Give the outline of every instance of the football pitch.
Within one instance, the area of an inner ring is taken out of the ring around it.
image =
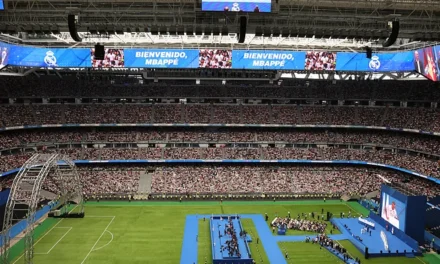
[[[273,202],[269,201],[247,202],[174,202],[90,202],[86,203],[85,211],[86,215],[84,219],[60,219],[48,218],[35,229],[34,264],[125,264],[150,263],[177,264],[181,263],[182,247],[184,236],[186,215],[236,214],[268,214],[271,221],[276,215],[285,216],[289,211],[293,218],[302,213],[316,212],[321,213],[322,209],[331,212],[337,217],[343,211],[346,216],[350,210],[353,215],[366,214],[365,210],[356,203],[335,201],[303,201],[285,202],[281,201]],[[289,256],[286,263],[344,263],[324,249],[320,249],[318,245],[299,241],[297,242],[281,242],[277,244],[283,253],[287,252]],[[440,263],[440,258],[429,256],[415,258],[375,258],[367,260],[363,259],[362,254],[348,241],[340,241],[352,256],[361,258],[361,263],[409,263],[425,263],[429,264]],[[198,264],[211,263],[211,249],[209,221],[198,220],[198,239],[193,243],[197,250]],[[250,244],[251,252],[257,263],[270,263],[262,243],[256,244],[255,239],[259,237],[258,230],[251,219],[244,219],[242,223],[244,228],[251,236],[253,240]],[[12,247],[10,254],[13,263],[23,263],[23,240]],[[313,235],[313,233],[289,230],[287,235]],[[337,230],[332,234],[339,234]]]

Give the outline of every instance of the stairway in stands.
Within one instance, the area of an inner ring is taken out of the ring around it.
[[[297,118],[297,124],[303,124],[302,115],[302,109],[300,105],[298,105],[295,107],[295,111]]]
[[[138,190],[138,194],[144,195],[144,194],[146,195],[150,193],[151,193],[151,189],[152,179],[153,174],[151,173],[144,172],[140,174],[140,176]]]
[[[59,104],[59,108],[61,112],[61,124],[66,124],[66,116],[67,106],[65,104],[61,104],[60,106]]]
[[[121,110],[119,118],[118,116],[118,121],[119,123],[123,123],[123,120],[125,120],[125,116],[126,108],[127,107],[126,104],[123,104]]]
[[[386,126],[385,123],[387,120],[388,119],[389,107],[386,107],[385,110],[384,114],[382,115],[381,120],[379,126]]]
[[[360,111],[358,106],[354,107],[354,113],[355,117],[354,120],[355,120],[354,124],[358,124],[362,123],[360,121],[359,115],[359,111]]]

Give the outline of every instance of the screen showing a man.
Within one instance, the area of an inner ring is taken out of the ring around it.
[[[7,59],[9,54],[8,49],[7,47],[0,47],[0,69],[7,65]]]
[[[423,52],[421,49],[420,51],[416,50],[415,52],[414,50],[414,62],[415,70],[419,73],[424,73],[424,71],[423,56],[421,57],[420,53],[424,53]]]
[[[212,0],[202,0],[202,11],[213,11],[236,12],[253,12],[257,13],[264,12],[271,12],[271,0]]]
[[[437,68],[434,56],[434,51],[432,47],[428,47],[430,48],[426,48],[423,50],[425,66],[424,71],[424,75],[429,79],[433,81],[437,81]]]
[[[396,203],[394,202],[392,202],[391,205],[387,205],[384,210],[385,212],[386,219],[389,221],[397,220],[398,221],[399,219],[397,213],[396,207]]]
[[[382,208],[381,217],[391,224],[393,226],[402,230],[404,229],[405,215],[405,211],[406,209],[405,204],[393,197],[386,193],[382,193]]]
[[[5,65],[6,63],[7,52],[7,48],[6,47],[2,47],[4,48],[1,48],[1,54],[0,61],[0,65]]]

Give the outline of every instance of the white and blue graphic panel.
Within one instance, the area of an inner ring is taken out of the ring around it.
[[[167,50],[159,49],[151,49],[147,50],[141,49],[125,49],[125,67],[142,68],[198,68],[199,54],[199,50],[179,50],[165,49]]]
[[[8,64],[16,66],[43,67],[91,67],[90,49],[78,48],[76,49],[56,48],[51,49],[45,48],[23,47],[17,46],[13,46],[10,50],[8,61]]]
[[[237,50],[232,52],[232,69],[259,69],[278,70],[282,69],[291,70],[304,70],[305,52],[283,51],[252,50]]]
[[[271,0],[235,0],[237,1],[229,0],[202,0],[202,11],[212,11],[235,12],[253,12],[257,13],[262,12],[271,12]]]
[[[413,52],[387,53],[377,53],[373,54],[371,59],[366,58],[366,54],[362,53],[350,53],[338,52],[337,57],[336,70],[343,71],[365,71],[388,72],[410,71],[414,71],[414,56]]]

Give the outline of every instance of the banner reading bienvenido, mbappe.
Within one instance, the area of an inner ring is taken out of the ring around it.
[[[198,68],[199,54],[199,50],[185,50],[163,49],[125,49],[125,67],[154,68]]]
[[[232,52],[232,69],[260,69],[277,70],[281,69],[290,70],[304,70],[305,52],[283,51],[252,50],[237,50]]]

